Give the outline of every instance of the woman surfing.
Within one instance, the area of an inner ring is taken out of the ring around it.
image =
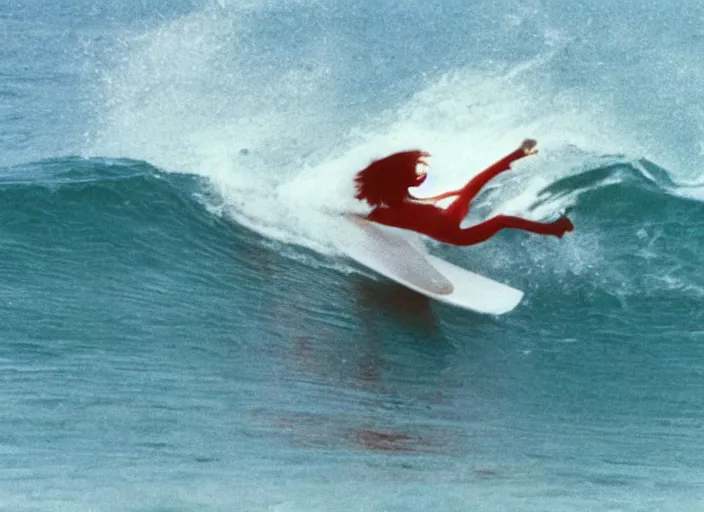
[[[396,153],[374,162],[355,176],[356,198],[367,202],[373,209],[367,216],[368,220],[382,224],[418,232],[441,242],[461,246],[473,245],[486,241],[502,229],[517,229],[533,233],[562,237],[565,233],[575,230],[572,223],[565,215],[553,222],[543,223],[506,215],[498,215],[479,224],[465,228],[459,226],[469,211],[471,202],[487,182],[502,172],[509,170],[513,162],[527,156],[537,154],[536,141],[527,139],[516,150],[478,174],[460,189],[425,198],[418,198],[411,195],[407,188],[418,186],[426,180],[427,173],[423,167],[428,165],[424,160],[430,154],[416,150]],[[446,209],[435,205],[438,201],[450,197],[456,197]]]

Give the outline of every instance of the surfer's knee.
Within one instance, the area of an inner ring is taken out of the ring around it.
[[[458,227],[450,233],[447,233],[448,242],[454,245],[465,246],[473,245],[481,243],[492,237],[498,229],[489,221],[466,228],[462,228]]]

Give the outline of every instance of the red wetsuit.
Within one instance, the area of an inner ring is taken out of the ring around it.
[[[415,182],[408,183],[411,162],[415,173],[415,166],[421,162],[420,158],[427,155],[418,151],[398,153],[377,162],[358,174],[358,198],[366,199],[375,207],[368,217],[372,221],[421,233],[444,243],[464,246],[480,243],[490,238],[500,230],[505,228],[518,229],[538,234],[562,237],[565,233],[574,229],[570,220],[564,216],[554,222],[547,223],[532,221],[517,217],[499,215],[477,225],[465,228],[459,226],[468,213],[471,201],[488,181],[500,173],[509,169],[511,163],[529,154],[523,148],[519,148],[480,173],[458,191],[456,199],[446,208],[441,208],[431,204],[425,204],[415,199],[408,194],[407,188],[420,183],[425,178],[415,175]],[[384,186],[388,185],[388,179],[406,179],[405,195],[399,199],[385,201],[376,197],[369,199],[370,194],[364,189],[365,181],[373,181],[363,174],[368,170],[378,173],[387,169],[392,169],[393,164],[407,167],[403,178],[397,169],[391,171]]]

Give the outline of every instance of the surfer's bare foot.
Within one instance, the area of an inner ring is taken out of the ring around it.
[[[537,141],[532,139],[525,139],[522,143],[519,149],[523,150],[524,154],[527,156],[531,155],[535,155],[537,152],[536,145],[537,147]]]
[[[559,238],[563,237],[565,233],[574,231],[574,226],[570,219],[565,216],[561,217],[561,218],[554,222],[554,224],[556,231],[555,235]]]

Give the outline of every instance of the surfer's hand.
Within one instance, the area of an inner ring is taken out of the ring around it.
[[[520,149],[523,150],[524,154],[527,156],[536,154],[537,152],[536,145],[537,147],[537,141],[530,139],[526,139],[521,143]]]

